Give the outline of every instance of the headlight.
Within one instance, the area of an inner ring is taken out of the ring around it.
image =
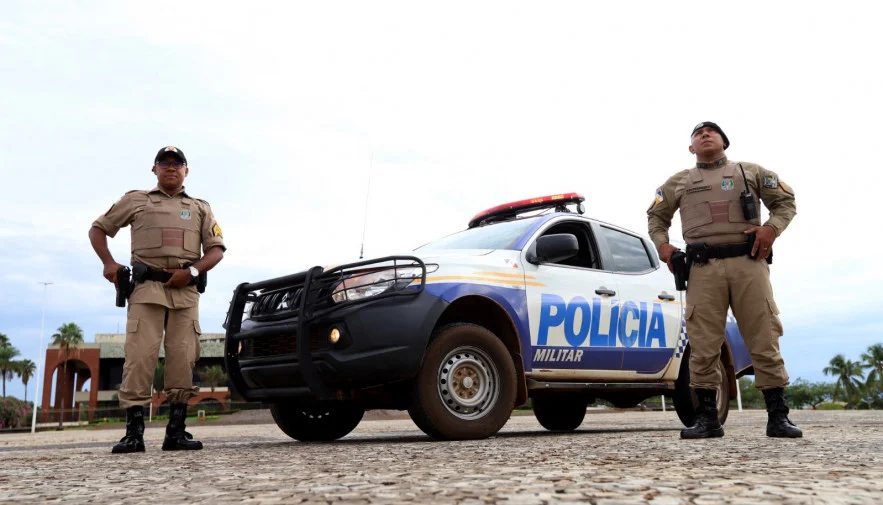
[[[249,301],[245,303],[242,318],[241,320],[244,321],[250,319],[251,311],[254,304],[254,302],[253,301]]]
[[[395,269],[391,268],[376,272],[355,276],[345,279],[335,287],[331,297],[335,303],[358,300],[377,295],[390,290],[398,290],[403,289],[412,283],[415,279],[419,279],[422,274],[422,269],[418,267],[402,267]]]

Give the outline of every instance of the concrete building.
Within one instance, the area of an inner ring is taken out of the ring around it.
[[[82,420],[81,405],[85,407],[89,419],[124,415],[119,407],[117,395],[122,380],[125,334],[96,334],[93,342],[81,344],[77,349],[73,349],[64,357],[59,346],[51,346],[47,349],[43,382],[40,422],[57,422],[62,404],[65,411],[64,422]],[[226,409],[229,403],[229,391],[226,383],[215,387],[213,393],[208,385],[202,383],[197,372],[214,365],[219,365],[224,368],[223,351],[224,333],[200,335],[200,355],[194,370],[194,384],[200,387],[200,394],[191,400],[189,405]],[[165,395],[161,392],[154,392],[153,400],[154,414],[167,406]],[[51,402],[53,389],[51,383],[55,376],[55,402]],[[159,357],[164,359],[164,350],[161,345]]]

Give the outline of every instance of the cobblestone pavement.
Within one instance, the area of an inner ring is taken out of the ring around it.
[[[731,412],[723,439],[684,442],[677,437],[681,425],[673,412],[628,412],[590,413],[577,433],[555,434],[544,431],[532,416],[513,416],[498,436],[486,440],[465,442],[436,442],[423,435],[410,420],[364,421],[353,433],[336,443],[306,444],[291,440],[273,425],[216,426],[191,424],[190,431],[207,445],[202,452],[161,452],[162,428],[149,428],[146,434],[147,452],[136,455],[111,455],[110,448],[122,435],[122,430],[72,430],[0,435],[0,503],[300,503],[319,504],[434,503],[476,505],[497,504],[680,504],[830,503],[883,504],[883,412],[792,412],[791,418],[806,431],[803,440],[770,439],[764,436],[765,411]]]

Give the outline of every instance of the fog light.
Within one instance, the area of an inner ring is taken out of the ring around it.
[[[329,340],[331,344],[335,344],[340,340],[341,334],[338,328],[332,328],[329,335]]]

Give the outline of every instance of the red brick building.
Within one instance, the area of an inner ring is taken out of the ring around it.
[[[99,417],[118,417],[122,416],[117,399],[118,389],[122,381],[125,334],[96,334],[93,342],[82,344],[64,356],[59,347],[51,346],[47,349],[43,380],[40,422],[57,422],[63,404],[64,408],[64,422],[84,421]],[[230,400],[227,383],[216,387],[213,393],[207,385],[202,384],[197,372],[204,368],[218,364],[224,369],[223,350],[224,334],[201,334],[200,339],[200,355],[194,371],[194,384],[200,387],[199,395],[190,401],[188,405],[227,410]],[[167,407],[165,393],[154,392],[153,406],[156,413]],[[164,358],[164,350],[160,348],[160,358]]]

